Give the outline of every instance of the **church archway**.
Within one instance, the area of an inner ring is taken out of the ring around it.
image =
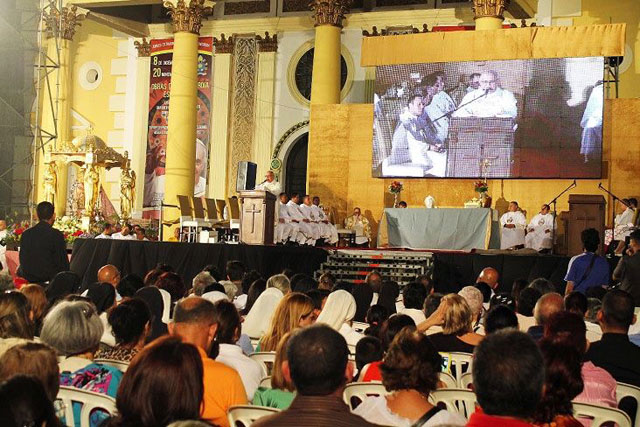
[[[285,159],[285,190],[287,194],[297,193],[302,194],[306,193],[307,159],[308,147],[308,132],[305,132],[294,141]]]

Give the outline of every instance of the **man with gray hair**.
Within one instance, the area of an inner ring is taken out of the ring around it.
[[[202,295],[207,287],[215,282],[215,280],[208,271],[202,271],[195,276],[192,282],[192,288],[191,293],[196,296],[202,296]]]
[[[499,80],[496,72],[491,70],[483,72],[480,76],[480,87],[464,96],[460,104],[462,107],[453,114],[454,117],[478,117],[485,118],[492,117],[515,118],[517,115],[517,101],[513,94],[509,91],[499,87]]]
[[[459,291],[458,295],[462,296],[470,307],[473,314],[474,324],[474,331],[478,332],[477,331],[475,325],[478,325],[483,313],[483,296],[480,290],[472,286],[466,286]],[[481,325],[478,327],[483,329]]]
[[[527,334],[537,341],[542,338],[544,331],[544,327],[549,318],[556,313],[564,310],[564,299],[560,294],[553,292],[544,295],[538,300],[534,308],[534,317],[537,325],[531,327],[527,330]]]
[[[0,275],[0,292],[4,292],[6,291],[15,289],[15,288],[12,276],[7,272],[1,272]]]

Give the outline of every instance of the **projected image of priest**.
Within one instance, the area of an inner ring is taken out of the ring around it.
[[[445,85],[445,76],[443,72],[436,72],[429,75],[425,78],[426,89],[431,97],[431,102],[425,105],[425,113],[433,124],[435,128],[439,144],[444,144],[448,134],[449,122],[450,118],[447,114],[455,111],[456,105],[451,96],[444,91]]]
[[[586,163],[591,159],[599,159],[602,145],[603,98],[604,94],[602,82],[600,80],[590,94],[581,122],[581,126],[583,129],[581,141],[581,149],[580,154],[584,156],[584,162]]]
[[[515,118],[517,115],[517,101],[513,94],[509,91],[500,87],[498,75],[495,71],[485,71],[480,75],[479,84],[479,88],[474,90],[466,95],[462,100],[459,107],[460,109],[453,114],[454,117],[479,117],[483,118],[492,117]]]
[[[201,197],[205,195],[206,181],[205,173],[207,164],[207,151],[206,147],[203,142],[196,138],[196,156],[195,167],[194,190],[194,197]]]
[[[433,167],[433,163],[427,154],[428,150],[439,150],[439,143],[434,126],[426,115],[423,115],[424,109],[423,99],[430,101],[428,94],[424,97],[419,94],[410,95],[407,105],[399,116],[398,124],[393,134],[391,155],[389,157],[389,164],[400,164],[409,163],[424,166],[427,168]]]

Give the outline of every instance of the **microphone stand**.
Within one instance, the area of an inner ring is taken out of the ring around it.
[[[552,235],[552,242],[551,255],[555,254],[555,240],[556,236],[557,218],[557,200],[565,193],[571,189],[577,187],[576,179],[566,188],[549,202],[547,205],[553,205],[553,212]]]
[[[490,90],[486,89],[484,94],[465,103],[460,105],[454,109],[448,112],[433,120],[432,119],[432,123],[434,123],[443,118],[450,116],[454,113],[462,108],[479,100],[489,95],[489,91]]]
[[[616,240],[614,234],[615,230],[615,218],[616,214],[615,209],[615,204],[616,200],[618,201],[628,208],[631,207],[630,205],[602,186],[602,185],[601,181],[598,186],[598,188],[608,194],[612,199],[612,215],[611,219],[612,233],[612,241]]]

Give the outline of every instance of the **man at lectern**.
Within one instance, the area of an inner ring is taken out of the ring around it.
[[[500,88],[496,71],[485,71],[480,76],[480,87],[467,94],[462,100],[459,107],[460,109],[453,114],[454,117],[481,117],[483,118],[492,117],[516,118],[517,114],[517,100],[510,91]]]
[[[282,188],[280,183],[275,180],[275,175],[273,171],[269,170],[265,176],[265,181],[255,187],[256,190],[268,191],[277,197],[279,197],[282,192]]]

